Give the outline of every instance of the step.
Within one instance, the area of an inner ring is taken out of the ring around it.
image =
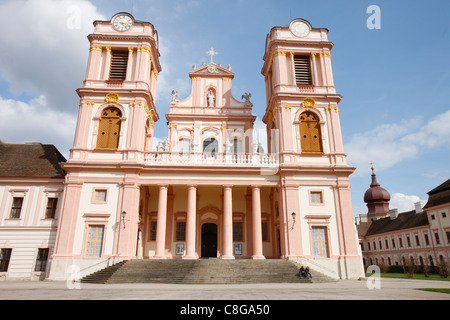
[[[237,260],[206,259],[190,260],[177,260],[131,260],[120,263],[96,272],[81,279],[81,282],[88,283],[175,283],[180,284],[184,283],[197,284],[262,283],[311,283],[313,280],[309,279],[300,279],[298,276],[298,268],[293,264],[286,260],[277,260],[273,259],[261,260],[247,260],[243,259]],[[313,278],[315,282],[322,282],[331,280],[319,274],[312,272]]]

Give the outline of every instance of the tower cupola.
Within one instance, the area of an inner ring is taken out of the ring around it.
[[[389,213],[389,206],[390,196],[389,192],[385,189],[381,187],[377,180],[376,176],[374,172],[374,167],[372,167],[372,181],[369,189],[365,192],[364,196],[364,200],[367,204],[368,210],[367,214],[369,218],[376,218],[384,216]]]

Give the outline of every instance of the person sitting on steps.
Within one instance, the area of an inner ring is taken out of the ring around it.
[[[306,267],[305,272],[304,270],[305,274],[305,277],[307,278],[309,278],[307,277],[312,278],[309,268],[310,267]]]
[[[301,278],[306,276],[305,274],[305,270],[303,266],[301,266],[301,268],[299,270],[299,277]]]
[[[302,265],[299,271],[299,277],[301,278],[303,277],[308,278],[312,278],[309,268],[309,267],[304,268]]]

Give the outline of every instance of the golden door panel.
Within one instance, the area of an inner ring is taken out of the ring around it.
[[[97,148],[117,149],[118,147],[120,133],[121,119],[120,121],[121,113],[119,109],[113,108],[108,108],[103,111],[101,119],[99,124],[99,128],[97,140]]]
[[[322,153],[323,151],[321,137],[321,130],[319,122],[317,117],[314,113],[310,112],[305,112],[300,115],[300,128],[301,146],[302,152],[317,153]]]

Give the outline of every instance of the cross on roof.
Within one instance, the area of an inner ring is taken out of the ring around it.
[[[211,56],[211,64],[213,61],[213,56],[218,54],[218,52],[214,51],[213,47],[211,47],[211,49],[205,53]]]

